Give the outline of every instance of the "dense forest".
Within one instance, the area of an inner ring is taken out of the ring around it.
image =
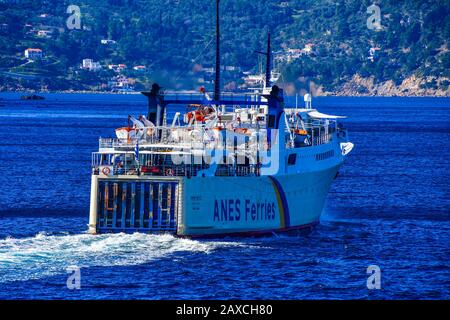
[[[147,70],[138,74],[132,69],[123,71],[124,76],[136,79],[136,89],[147,87],[153,81],[158,81],[168,88],[194,89],[199,85],[197,71],[214,65],[215,0],[88,0],[76,1],[48,0],[0,1],[0,86],[4,89],[45,87],[51,90],[78,90],[98,88],[100,84],[117,75],[105,66],[112,64],[145,65]],[[293,59],[281,59],[275,64],[283,73],[279,81],[290,85],[295,92],[305,88],[313,82],[324,91],[336,91],[357,76],[361,78],[371,78],[375,84],[391,80],[397,86],[410,76],[425,79],[421,86],[448,91],[450,72],[450,53],[447,48],[450,37],[450,0],[381,0],[377,1],[361,0],[287,0],[283,1],[221,0],[222,50],[222,65],[236,67],[239,72],[224,72],[223,86],[229,85],[234,79],[238,85],[242,83],[243,71],[257,72],[262,58],[254,52],[264,50],[268,31],[272,34],[273,50],[282,55],[292,49],[301,49],[312,43],[312,50]],[[80,28],[70,29],[66,23],[71,14],[67,9],[72,3],[80,7]],[[41,48],[46,58],[38,61],[26,62],[23,51],[28,48]],[[87,58],[100,62],[103,67],[98,73],[79,69],[81,61]],[[375,29],[367,27],[372,13],[368,8],[374,4],[380,8],[380,25]],[[105,39],[114,41],[105,45],[100,42]],[[355,88],[362,91],[369,90],[363,86]],[[40,30],[47,32],[42,35],[35,35]]]

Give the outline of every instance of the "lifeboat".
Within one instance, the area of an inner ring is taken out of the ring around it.
[[[190,123],[193,119],[197,122],[201,122],[202,123],[209,119],[214,115],[215,111],[213,107],[194,104],[192,104],[187,107],[190,108],[195,108],[195,110],[187,112],[184,117],[184,122],[186,123]]]
[[[122,127],[115,130],[117,138],[121,140],[126,140],[128,141],[136,139],[141,139],[145,132],[145,127],[143,123],[136,119],[130,116],[128,118],[129,123],[127,127]],[[133,123],[133,127],[132,128],[131,123]],[[152,128],[148,128],[153,131]]]
[[[137,137],[136,133],[136,129],[135,129],[131,127],[124,127],[120,128],[117,128],[115,131],[117,138],[121,140],[132,140],[136,138]]]

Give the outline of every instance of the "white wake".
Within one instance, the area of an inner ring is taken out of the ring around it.
[[[20,239],[10,238],[0,240],[0,282],[23,281],[64,273],[69,266],[75,265],[81,268],[96,266],[122,266],[143,264],[170,254],[183,251],[209,253],[217,248],[227,246],[242,246],[243,244],[235,242],[202,242],[186,239],[176,238],[170,235],[149,235],[137,233],[133,234],[109,234],[92,236],[87,234],[57,236],[41,233],[33,237]]]

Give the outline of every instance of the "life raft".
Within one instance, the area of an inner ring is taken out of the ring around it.
[[[125,140],[129,141],[135,138],[136,138],[137,134],[136,133],[138,129],[137,129],[130,127],[121,127],[123,128],[118,128],[115,130],[117,138],[121,140]]]

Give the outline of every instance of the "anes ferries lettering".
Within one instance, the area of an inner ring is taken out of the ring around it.
[[[265,200],[264,202],[255,202],[248,199],[241,201],[241,199],[226,199],[218,200],[216,199],[214,203],[214,222],[218,221],[222,222],[227,221],[268,221],[275,220],[276,207],[274,202],[269,202]]]

